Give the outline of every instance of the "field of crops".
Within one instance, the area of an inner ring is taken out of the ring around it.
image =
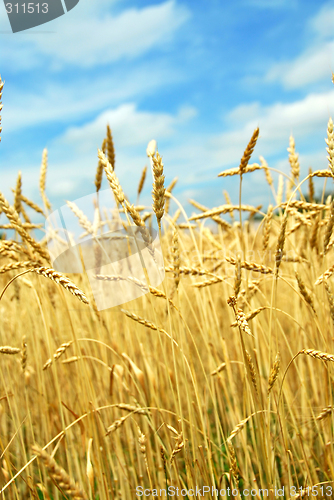
[[[41,201],[27,199],[19,172],[11,201],[0,192],[1,231],[0,256],[0,488],[3,499],[62,498],[86,499],[199,497],[212,498],[310,498],[331,498],[334,487],[334,393],[334,316],[333,249],[334,202],[330,196],[334,175],[334,137],[332,118],[327,123],[327,169],[303,172],[292,136],[288,150],[291,175],[280,174],[278,184],[273,181],[272,170],[261,155],[258,163],[250,163],[260,130],[255,130],[235,169],[216,173],[220,176],[239,176],[239,205],[232,205],[226,192],[225,203],[212,209],[191,201],[195,213],[188,219],[173,192],[176,181],[165,187],[163,161],[152,140],[146,153],[154,174],[152,208],[139,205],[143,190],[152,188],[145,183],[146,169],[138,177],[138,197],[134,205],[130,203],[118,181],[112,137],[109,126],[99,154],[95,176],[97,216],[91,221],[73,202],[68,204],[85,232],[96,242],[102,234],[102,220],[106,220],[98,203],[102,177],[106,175],[123,221],[137,228],[150,249],[151,223],[158,227],[166,277],[158,287],[138,280],[136,276],[104,275],[98,250],[95,269],[101,280],[130,282],[143,291],[137,298],[108,309],[98,310],[86,273],[64,274],[52,267],[46,239],[36,237],[42,226],[32,221],[49,215],[52,210],[47,194],[48,151],[43,152],[40,179]],[[243,204],[243,191],[247,189],[247,180],[254,170],[261,170],[272,193],[272,206],[260,208]],[[323,192],[316,196],[313,178],[323,178]],[[0,103],[3,85],[0,78]]]

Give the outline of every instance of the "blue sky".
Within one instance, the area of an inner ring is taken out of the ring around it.
[[[330,77],[334,67],[334,3],[320,0],[172,0],[80,0],[79,4],[65,15],[47,24],[12,35],[4,6],[0,4],[0,73],[5,82],[3,91],[2,136],[0,147],[1,191],[12,201],[10,188],[15,186],[18,169],[22,171],[24,193],[40,203],[38,183],[43,147],[49,148],[49,167],[47,177],[47,193],[55,209],[71,200],[93,193],[97,156],[108,122],[112,130],[116,151],[116,172],[131,201],[135,201],[138,182],[143,166],[147,164],[146,147],[151,138],[156,140],[165,165],[166,185],[177,175],[179,181],[174,193],[185,206],[189,216],[193,211],[186,199],[193,198],[210,207],[224,203],[223,190],[228,190],[233,202],[238,201],[238,178],[217,178],[222,169],[237,167],[254,129],[259,125],[260,135],[251,162],[259,162],[259,155],[264,156],[270,166],[289,173],[288,149],[290,133],[294,135],[300,159],[302,175],[307,175],[308,168],[327,168],[325,136],[329,117],[334,115],[334,87]],[[273,200],[262,171],[245,176],[243,194],[244,202],[267,205]],[[150,204],[151,182],[150,178],[145,187],[143,201]]]

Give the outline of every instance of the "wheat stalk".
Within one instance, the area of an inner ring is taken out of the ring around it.
[[[267,215],[266,215],[264,228],[263,235],[263,250],[265,253],[268,247],[270,234],[270,233],[272,217],[273,217],[273,206],[270,204],[268,208]]]
[[[327,158],[329,163],[329,167],[332,174],[334,175],[334,139],[333,122],[331,117],[330,117],[328,122],[327,133],[327,139],[325,139],[325,141],[328,147],[326,149],[328,156]]]
[[[108,123],[107,128],[106,148],[108,160],[114,171],[115,167],[115,152],[113,140],[111,130],[109,125]]]
[[[39,267],[40,263],[37,261],[20,261],[18,262],[14,262],[1,267],[0,270],[0,274],[3,274],[10,271],[28,267],[32,267],[34,266]]]
[[[273,269],[253,262],[243,261],[240,264],[241,268],[243,268],[250,271],[258,272],[262,274],[271,274],[273,273]],[[226,257],[225,260],[231,264],[233,265],[237,265],[237,260],[231,257]]]
[[[124,201],[125,199],[124,193],[122,189],[118,179],[114,172],[113,168],[111,164],[108,160],[105,155],[102,151],[98,149],[98,156],[101,161],[111,188],[112,188],[113,191],[116,199],[121,205]]]
[[[334,297],[331,289],[326,279],[324,282],[324,284],[330,308],[330,313],[333,324],[334,326]]]
[[[218,177],[224,177],[238,175],[240,174],[240,167],[236,168],[227,169],[218,174]],[[249,165],[247,165],[244,169],[243,174],[253,172],[257,170],[259,170],[265,168],[256,163],[253,164]]]
[[[103,165],[100,159],[99,159],[95,177],[95,181],[96,191],[98,193],[100,189],[102,184],[103,170]],[[106,153],[106,139],[104,139],[102,143],[101,149],[104,154]]]
[[[147,171],[147,167],[146,165],[143,169],[139,183],[137,191],[138,198],[141,193],[145,182]]]
[[[59,487],[64,493],[76,500],[87,500],[87,496],[85,492],[79,488],[78,484],[71,478],[65,470],[58,465],[51,455],[44,450],[38,445],[33,445],[32,450],[37,456],[41,458],[44,464],[47,469],[49,474],[52,479]]]
[[[324,281],[326,280],[333,274],[334,270],[334,265],[327,270],[316,280],[315,285],[319,285],[320,284]]]
[[[89,304],[88,300],[84,293],[70,280],[63,275],[63,274],[58,272],[51,268],[43,267],[37,267],[30,270],[37,274],[49,279],[62,286],[66,290],[76,297],[82,302],[86,304]]]
[[[0,206],[2,210],[15,228],[15,230],[19,233],[21,237],[25,239],[40,256],[44,259],[48,260],[49,256],[47,252],[42,248],[40,244],[33,239],[27,232],[22,225],[22,223],[16,211],[10,206],[8,202],[5,198],[1,192],[0,194]]]
[[[331,209],[327,205],[318,203],[312,203],[300,200],[292,200],[289,202],[285,202],[281,204],[281,208],[285,208],[288,206],[291,208],[303,209],[309,211],[319,211]]]
[[[45,194],[46,178],[47,169],[48,163],[48,153],[46,148],[44,148],[42,155],[42,160],[40,174],[40,179],[39,183],[40,187],[40,193],[46,210],[50,210],[51,209],[51,205]]]
[[[16,185],[14,201],[14,209],[17,213],[19,215],[21,211],[21,203],[22,183],[22,176],[21,171],[19,171]]]
[[[288,214],[286,211],[283,221],[281,225],[280,232],[277,244],[275,255],[276,272],[276,276],[278,275],[278,271],[282,260],[284,244],[285,242],[285,234],[287,223],[288,218]]]
[[[253,363],[252,358],[248,351],[246,350],[245,349],[247,363],[248,365],[252,383],[255,390],[256,394],[258,394],[258,389],[257,384],[255,367]]]
[[[244,315],[247,322],[251,320],[255,317],[262,311],[266,309],[266,306],[262,306]],[[237,327],[238,325],[237,320],[230,325],[230,327]]]
[[[305,285],[298,272],[296,270],[295,274],[300,292],[304,298],[305,300],[310,306],[316,315],[316,310],[314,304],[313,299],[309,293],[308,292]]]
[[[227,222],[216,215],[214,215],[210,218],[216,222],[226,229],[231,229],[231,225]],[[209,211],[210,210],[206,207],[193,200],[190,199],[189,202],[190,203],[197,208],[205,212]],[[231,210],[230,215],[233,221],[233,210],[232,212]]]
[[[298,154],[296,154],[295,149],[295,142],[293,136],[291,135],[289,139],[289,148],[286,149],[289,153],[289,160],[291,168],[292,177],[298,180],[300,171],[300,167],[298,158]]]
[[[333,354],[329,354],[325,352],[313,349],[301,349],[298,354],[304,354],[320,360],[334,362],[334,356]]]
[[[156,215],[157,221],[160,229],[161,225],[161,220],[164,214],[165,197],[165,193],[164,182],[165,176],[163,175],[164,167],[161,156],[157,150],[155,156],[152,156],[154,181],[152,194],[153,198],[153,209]]]
[[[256,212],[255,213],[259,211],[258,208],[249,205],[233,206],[227,205],[223,205],[219,207],[215,207],[201,214],[198,214],[188,218],[189,221],[198,220],[198,219],[210,217],[224,213],[232,212],[235,210],[240,210],[245,211]]]
[[[234,295],[237,300],[241,285],[241,257],[239,253],[236,260],[235,271],[234,291]]]
[[[176,229],[174,231],[172,242],[172,254],[173,258],[174,276],[174,281],[175,289],[178,289],[178,287],[180,280],[180,259],[179,246],[178,233]]]
[[[268,397],[278,377],[279,372],[280,368],[280,357],[279,353],[277,353],[271,372],[269,377],[268,386]]]
[[[19,348],[17,348],[9,346],[0,346],[0,353],[4,354],[8,354],[13,355],[13,354],[17,354],[22,350]]]
[[[52,362],[53,361],[55,361],[61,357],[64,353],[73,343],[73,341],[69,341],[69,342],[64,343],[58,348],[57,349],[53,355],[53,360],[51,358],[44,364],[43,369],[44,370],[48,369],[51,366]]]
[[[67,204],[72,211],[78,219],[80,224],[87,232],[87,233],[94,234],[94,228],[92,224],[88,219],[84,213],[80,210],[74,202],[66,201]]]

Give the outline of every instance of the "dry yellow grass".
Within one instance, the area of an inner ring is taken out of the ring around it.
[[[149,158],[156,170],[153,208],[130,204],[114,172],[114,161],[106,140],[99,154],[99,169],[95,177],[97,215],[92,222],[72,204],[71,208],[87,232],[94,234],[102,219],[109,228],[114,216],[106,216],[98,202],[103,169],[119,203],[123,222],[131,218],[145,232],[155,216],[162,227],[160,236],[166,274],[162,285],[154,287],[135,276],[97,273],[97,278],[105,282],[126,281],[147,293],[123,305],[98,312],[87,275],[64,275],[49,267],[47,249],[33,234],[34,221],[27,222],[22,211],[23,204],[46,216],[50,206],[46,193],[47,151],[43,155],[40,189],[45,210],[24,196],[18,179],[11,204],[1,195],[2,223],[10,222],[0,246],[0,421],[1,443],[0,491],[5,499],[38,498],[57,500],[68,498],[99,500],[136,498],[136,486],[161,489],[173,486],[185,489],[207,486],[221,489],[238,488],[240,499],[242,489],[268,489],[268,499],[275,489],[284,487],[287,499],[295,486],[300,497],[308,492],[304,485],[334,485],[334,432],[330,416],[333,412],[334,355],[333,242],[332,229],[333,203],[318,201],[314,185],[308,182],[317,176],[331,183],[332,125],[329,121],[327,133],[328,170],[304,172],[290,140],[291,186],[298,178],[310,193],[309,199],[283,199],[283,185],[262,157],[259,164],[248,165],[259,133],[255,131],[238,168],[223,172],[219,176],[237,174],[247,190],[247,172],[263,169],[269,185],[260,224],[252,223],[252,215],[261,209],[247,204],[232,205],[227,194],[226,204],[212,209],[192,200],[196,215],[180,221],[181,208],[172,193],[173,183],[164,191],[164,169],[154,141],[148,147]],[[230,215],[242,214],[250,219],[237,222]],[[144,183],[140,183],[137,196],[145,190]],[[169,214],[165,213],[165,201],[169,199]],[[210,227],[202,219],[210,218]],[[0,99],[3,84],[0,79]]]

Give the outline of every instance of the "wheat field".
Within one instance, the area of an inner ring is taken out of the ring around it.
[[[147,286],[145,295],[107,310],[98,310],[86,274],[63,274],[52,268],[45,239],[36,236],[44,225],[32,222],[31,217],[47,217],[52,209],[47,193],[48,152],[43,150],[40,180],[41,203],[27,199],[19,172],[11,203],[0,193],[1,230],[0,253],[0,492],[3,499],[127,499],[143,497],[268,498],[331,498],[334,487],[334,316],[333,249],[334,201],[330,195],[334,174],[334,124],[329,118],[326,137],[328,169],[302,172],[292,135],[288,149],[291,175],[280,174],[278,183],[273,181],[273,170],[260,155],[260,163],[249,163],[260,132],[256,128],[236,168],[217,173],[219,177],[234,175],[239,177],[239,204],[233,206],[226,192],[224,204],[210,209],[191,199],[195,214],[188,218],[173,192],[176,181],[165,187],[163,161],[152,140],[146,152],[154,174],[152,207],[139,206],[141,194],[147,187],[146,170],[138,174],[138,197],[131,205],[118,180],[112,135],[110,127],[99,151],[97,171],[92,170],[97,197],[105,175],[123,215],[143,232],[153,220],[158,224],[166,276],[159,287]],[[250,174],[261,169],[274,203],[264,208],[246,205],[242,201]],[[84,230],[90,232],[93,222],[71,204]],[[324,178],[320,197],[315,193],[314,178]],[[0,113],[3,83],[0,78]]]

